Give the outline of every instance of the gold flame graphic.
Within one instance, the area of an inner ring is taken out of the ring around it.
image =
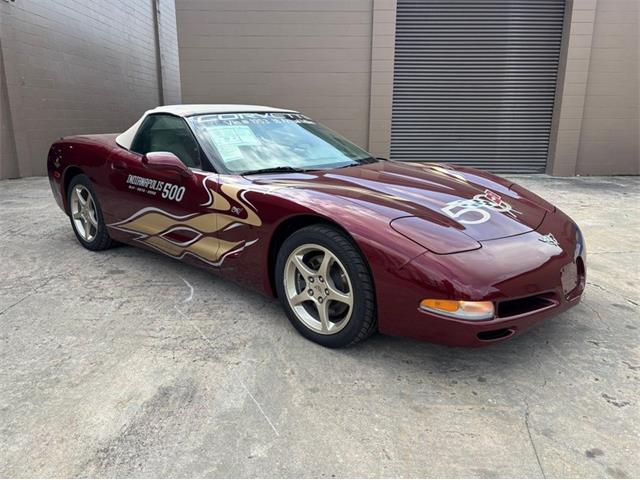
[[[130,233],[134,233],[139,235],[135,240],[172,257],[181,259],[186,255],[191,255],[212,266],[220,266],[228,255],[242,250],[259,240],[232,242],[218,238],[217,233],[234,224],[247,225],[257,227],[263,223],[250,204],[241,197],[242,185],[222,184],[219,193],[205,185],[209,177],[204,177],[203,184],[209,195],[209,200],[204,206],[211,212],[180,216],[176,216],[154,207],[143,208],[127,219],[109,226]],[[178,242],[166,237],[167,233],[177,230],[186,230],[197,234],[192,240],[185,242]],[[246,213],[246,219],[231,214],[232,203],[239,205]]]

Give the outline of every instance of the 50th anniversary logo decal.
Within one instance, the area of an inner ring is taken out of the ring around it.
[[[222,184],[219,193],[207,186],[207,182],[212,176],[203,177],[202,184],[208,194],[208,201],[203,204],[210,212],[189,214],[184,216],[177,216],[155,207],[148,207],[140,210],[125,220],[109,225],[113,228],[138,235],[135,240],[176,259],[181,259],[187,255],[194,257],[212,266],[220,266],[229,255],[239,252],[258,241],[258,239],[231,242],[218,238],[217,233],[243,226],[261,227],[262,223],[254,207],[244,197],[243,185]],[[173,197],[177,201],[181,201],[184,190],[177,200],[178,193]],[[245,217],[237,216],[246,211]],[[173,190],[169,187],[167,196]],[[170,184],[165,183],[161,189]]]
[[[487,189],[483,193],[475,195],[473,198],[457,200],[447,203],[441,210],[450,217],[456,219],[461,223],[466,224],[479,224],[487,222],[491,217],[491,211],[494,211],[506,214],[516,218],[516,213],[521,213],[512,209],[511,205],[504,201],[501,196]]]

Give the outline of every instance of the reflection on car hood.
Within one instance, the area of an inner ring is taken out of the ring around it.
[[[477,241],[496,239],[521,234],[535,229],[540,225],[548,208],[534,197],[528,198],[526,190],[519,187],[517,192],[509,188],[513,182],[474,169],[433,164],[411,164],[386,161],[353,167],[297,174],[255,176],[252,180],[257,184],[321,192],[353,202],[386,216],[391,220],[406,216],[416,216],[463,232]]]

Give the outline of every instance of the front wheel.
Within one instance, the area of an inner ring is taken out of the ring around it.
[[[367,264],[356,247],[339,229],[325,225],[312,225],[295,232],[284,242],[278,254],[276,265],[276,287],[279,298],[292,324],[305,337],[327,347],[341,347],[356,343],[367,338],[376,328],[374,287]]]
[[[90,179],[85,175],[81,174],[73,177],[69,185],[67,195],[68,195],[69,215],[74,232],[79,242],[86,248],[93,251],[105,250],[112,246],[112,241],[108,234],[98,199]]]

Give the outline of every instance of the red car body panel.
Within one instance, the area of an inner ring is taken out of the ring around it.
[[[585,285],[586,252],[580,230],[570,218],[537,196],[504,179],[473,169],[431,164],[408,164],[386,161],[352,167],[314,172],[242,176],[196,171],[187,179],[171,172],[150,169],[142,163],[140,155],[116,145],[115,135],[65,137],[52,145],[48,160],[48,171],[54,198],[67,214],[66,186],[73,175],[82,171],[94,185],[111,238],[155,250],[208,269],[270,295],[274,295],[272,269],[279,233],[290,222],[308,223],[315,219],[336,224],[354,240],[369,264],[375,286],[379,331],[386,333],[451,345],[480,346],[517,335],[541,320],[577,304]],[[495,302],[497,317],[488,321],[463,321],[419,310],[420,301],[429,298]],[[181,201],[161,197],[166,186],[184,187]],[[495,209],[476,207],[488,201]],[[555,244],[544,241],[550,233]]]

